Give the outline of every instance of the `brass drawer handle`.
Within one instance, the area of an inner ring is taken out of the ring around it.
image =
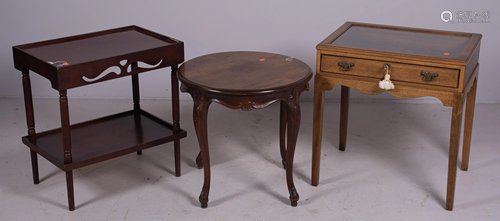
[[[439,74],[437,73],[433,73],[429,72],[421,71],[421,75],[423,76],[424,80],[429,81],[435,80],[434,79],[434,78],[439,76]]]
[[[351,67],[354,67],[355,64],[353,63],[342,62],[338,62],[338,65],[341,66],[343,71],[347,71],[351,70]]]

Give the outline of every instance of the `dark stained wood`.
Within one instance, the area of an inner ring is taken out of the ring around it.
[[[201,150],[200,152],[196,158],[196,161],[195,159],[198,169],[202,169],[203,167],[203,161],[201,153]]]
[[[31,149],[30,148],[30,153],[32,168],[33,180],[34,184],[39,184],[39,178],[38,165],[37,152]]]
[[[289,61],[287,56],[269,53],[251,52],[223,52],[198,57],[193,59],[181,66],[182,77],[191,84],[201,87],[206,86],[212,91],[216,91],[220,93],[246,94],[251,93],[265,93],[269,90],[277,90],[295,84],[304,80],[307,76],[303,74],[310,71],[309,67],[303,65],[301,61],[293,58]],[[221,60],[225,60],[225,63],[216,63]],[[256,84],[256,79],[259,79],[258,84]],[[215,63],[218,65],[206,65]]]
[[[301,91],[293,91],[287,102],[287,106],[285,107],[287,111],[287,141],[286,164],[286,174],[287,184],[289,192],[291,204],[293,207],[297,206],[297,201],[299,200],[299,196],[295,188],[293,180],[293,164],[294,156],[296,145],[297,138],[299,130],[301,118],[301,114],[299,100],[299,95]]]
[[[65,61],[72,65],[80,64],[109,58],[118,55],[136,53],[134,52],[153,49],[166,46],[172,45],[172,43],[163,41],[133,30],[128,30],[94,37],[70,41],[62,41],[59,43],[25,49],[25,52],[44,61]]]
[[[24,98],[26,117],[27,121],[28,133],[28,139],[32,142],[36,141],[35,123],[32,96],[31,86],[29,74],[29,69],[22,69],[22,79]],[[34,184],[38,184],[39,182],[38,162],[37,158],[37,154],[34,150],[30,150],[31,162],[32,166],[33,180]]]
[[[120,68],[120,74],[109,74],[95,82],[100,82],[178,64],[183,62],[184,58],[183,42],[164,36],[160,38],[161,35],[135,26],[126,27],[83,35],[74,36],[47,41],[15,46],[13,47],[14,61],[15,67],[20,70],[24,67],[36,72],[50,80],[53,88],[59,91],[95,83],[84,81],[81,77],[94,78],[110,67],[115,66]],[[153,65],[162,62],[154,68],[136,68],[131,72],[127,71],[128,66],[137,61],[141,61]],[[61,67],[57,67],[47,62],[49,61],[66,61],[68,65]],[[120,61],[128,60],[125,65],[121,65]],[[163,56],[168,53],[170,56]]]
[[[223,52],[199,57],[186,62],[179,68],[179,79],[182,83],[181,91],[190,93],[194,101],[193,119],[200,148],[200,153],[196,160],[198,167],[204,169],[204,182],[199,199],[202,208],[207,208],[210,185],[210,164],[207,131],[207,115],[210,104],[215,102],[232,109],[241,109],[247,111],[264,108],[276,102],[280,102],[280,150],[282,161],[286,170],[286,178],[292,206],[296,206],[299,197],[293,182],[293,160],[297,136],[300,124],[300,112],[299,97],[302,92],[309,89],[308,82],[312,77],[312,73],[309,67],[303,62],[282,55],[259,52]]]
[[[202,208],[207,208],[209,197],[208,199],[209,194],[211,177],[209,151],[208,145],[207,124],[207,119],[208,109],[211,103],[210,100],[202,99],[194,99],[193,114],[193,119],[198,141],[200,148],[200,154],[202,161],[204,172],[204,181],[201,193],[200,192],[199,200]]]
[[[279,133],[280,145],[280,155],[281,153],[283,167],[286,169],[286,135],[287,119],[286,103],[282,101],[281,103],[280,101],[280,129]]]
[[[178,70],[177,65],[175,65],[171,67],[171,79],[172,101],[172,116],[173,122],[172,129],[174,134],[179,134],[182,130],[180,127],[180,112],[179,107],[180,109],[179,98],[179,90],[177,74]],[[174,142],[175,167],[175,173],[177,177],[181,176],[180,153],[180,139],[175,139]]]
[[[59,92],[60,96],[59,102],[60,104],[61,128],[62,141],[63,157],[63,164],[67,165],[72,163],[72,148],[70,127],[69,112],[67,94],[65,90]],[[66,179],[68,195],[68,203],[70,212],[75,210],[73,180],[72,171],[66,171]]]
[[[67,171],[65,172],[66,176],[67,189],[68,199],[68,206],[70,211],[74,211],[75,209],[74,191],[73,178],[73,171]]]
[[[315,86],[313,132],[313,156],[311,184],[317,186],[319,182],[319,177],[323,116],[324,91],[330,91],[334,86],[342,85],[341,112],[339,146],[339,150],[345,150],[346,146],[348,110],[348,90],[352,88],[367,94],[378,94],[386,91],[378,87],[378,82],[383,79],[386,71],[382,68],[382,64],[389,63],[393,67],[388,71],[396,88],[386,92],[396,97],[406,99],[427,96],[437,97],[446,106],[453,107],[452,126],[450,140],[448,179],[446,203],[445,209],[453,210],[459,142],[461,127],[462,108],[464,104],[464,97],[467,93],[467,100],[464,135],[464,143],[462,163],[462,169],[466,171],[468,167],[470,144],[478,70],[478,64],[480,41],[482,36],[479,34],[452,32],[392,26],[347,22],[329,36],[317,46],[317,74],[315,78]],[[438,77],[431,81],[424,80],[419,71],[438,73]],[[356,63],[350,70],[342,70],[338,62]],[[439,54],[440,50],[450,55]]]
[[[183,42],[150,31],[136,26],[129,26],[121,28],[28,44],[13,47],[14,63],[15,67],[22,71],[28,133],[22,140],[30,149],[34,183],[39,183],[37,157],[38,153],[65,172],[68,195],[68,204],[70,212],[75,209],[73,179],[72,170],[135,152],[141,154],[143,149],[174,141],[176,176],[180,176],[180,139],[186,137],[186,132],[179,127],[179,106],[178,81],[175,75],[177,65],[183,62],[184,58]],[[68,104],[67,89],[87,85],[129,75],[132,75],[132,94],[134,105],[133,110],[77,124],[70,125]],[[174,126],[140,109],[140,98],[138,74],[144,72],[172,65],[173,113]],[[51,81],[53,88],[59,91],[60,102],[61,128],[39,133],[35,132],[34,114],[29,73],[29,69]],[[48,61],[63,61],[70,63],[65,66],[55,66]],[[120,71],[115,71],[108,73],[103,71],[113,66],[118,67]],[[94,78],[102,74],[108,74],[98,80],[89,81],[84,78]],[[140,61],[155,66],[150,68],[137,65]]]
[[[141,111],[140,104],[140,96],[139,81],[139,77],[136,73],[135,75],[131,75],[132,83],[133,106],[134,114],[134,118],[136,125],[139,129],[138,143],[142,143],[142,130],[141,126],[142,124],[140,121],[140,109]],[[137,67],[137,62],[132,62],[131,65],[132,70]],[[142,151],[137,151],[137,154],[140,155],[142,154]]]
[[[72,163],[64,164],[64,158],[61,152],[63,148],[61,129],[57,129],[38,133],[37,142],[32,144],[27,138],[22,141],[30,146],[35,146],[44,151],[40,153],[43,157],[50,156],[53,160],[49,160],[64,171],[73,170],[91,164],[103,161],[169,142],[181,138],[186,137],[186,131],[181,129],[178,133],[174,134],[172,125],[142,110],[141,109],[140,116],[142,127],[136,127],[134,110],[130,110],[125,112],[89,121],[76,124],[70,126],[72,146]],[[143,142],[138,144],[139,136],[143,136]]]

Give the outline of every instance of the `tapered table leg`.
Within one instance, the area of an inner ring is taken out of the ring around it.
[[[319,83],[316,75],[315,80],[314,95],[313,118],[313,133],[312,156],[312,166],[311,185],[315,186],[319,185],[320,158],[321,154],[321,146],[322,136],[323,122],[324,100],[324,92]]]
[[[38,168],[37,153],[33,150],[30,149],[31,160],[32,166],[32,171],[34,184],[39,184],[39,177]]]
[[[75,209],[74,191],[73,179],[73,175],[72,171],[67,171],[66,174],[67,191],[68,197],[68,206],[70,211],[74,211]]]
[[[469,162],[470,150],[472,130],[474,111],[475,107],[475,103],[477,84],[477,77],[470,90],[467,94],[466,103],[466,109],[464,123],[464,128],[463,149],[461,167],[462,170],[467,171]]]
[[[346,147],[347,132],[348,122],[349,102],[350,92],[350,88],[345,86],[341,86],[341,93],[340,114],[340,123],[339,144],[339,150],[344,151]]]
[[[194,108],[193,113],[193,118],[196,132],[200,148],[200,151],[203,162],[204,174],[204,182],[201,193],[199,199],[202,208],[206,208],[207,206],[210,187],[210,164],[208,144],[207,129],[207,118],[208,108],[211,102],[207,102],[200,99],[201,100],[195,100]]]
[[[463,106],[463,94],[455,94],[455,103],[453,107],[452,113],[452,117],[450,137],[449,158],[448,172],[448,176],[446,200],[446,205],[445,210],[453,210],[455,189],[457,168],[459,142],[461,131],[461,125]]]
[[[283,101],[281,101],[280,104],[280,129],[279,133],[280,145],[280,152],[282,159],[282,164],[285,169],[286,169],[286,134],[287,120],[287,116],[286,103]]]

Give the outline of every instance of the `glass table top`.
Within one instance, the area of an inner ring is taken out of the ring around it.
[[[349,29],[331,43],[331,45],[345,47],[392,52],[408,53],[415,54],[433,56],[437,56],[449,58],[458,58],[469,40],[471,36],[449,35],[436,33],[432,33],[404,30],[357,26],[351,26]]]

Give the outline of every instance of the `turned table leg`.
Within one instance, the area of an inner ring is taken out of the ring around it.
[[[68,164],[72,163],[71,145],[70,124],[67,93],[65,90],[59,92],[60,96],[60,104],[61,126],[62,136],[64,155],[64,164]],[[73,178],[72,171],[66,171],[66,180],[67,184],[68,198],[69,210],[71,211],[75,210],[74,196],[73,183]]]
[[[350,88],[345,86],[341,86],[341,93],[340,114],[340,123],[339,144],[339,150],[344,151],[346,147],[347,132],[348,122],[349,102],[350,92]]]
[[[467,94],[466,103],[466,107],[464,123],[464,130],[463,147],[461,167],[462,170],[467,171],[468,169],[469,159],[471,140],[473,120],[475,105],[476,94],[477,84],[477,76],[476,79],[473,84],[470,90]]]
[[[133,104],[134,115],[136,123],[136,125],[139,129],[141,127],[140,116],[140,96],[139,83],[139,79],[138,74],[133,74],[135,75],[131,75],[132,83]],[[131,62],[131,68],[132,70],[137,67],[137,62],[133,62],[132,64]],[[142,154],[142,150],[136,152],[138,153],[136,154],[140,155]],[[139,141],[140,144],[143,141]]]
[[[459,143],[461,131],[461,126],[463,106],[463,94],[455,94],[455,100],[452,112],[452,120],[451,125],[449,155],[448,175],[448,179],[446,199],[446,210],[453,210],[455,189],[457,168],[458,155]]]
[[[193,118],[196,132],[200,148],[200,154],[202,159],[204,171],[204,182],[201,193],[199,199],[202,208],[207,208],[208,199],[210,187],[210,164],[208,144],[207,129],[207,115],[210,102],[204,101],[202,96],[201,98],[195,98],[195,101],[193,113]]]
[[[280,104],[280,129],[279,133],[280,145],[280,152],[282,159],[282,164],[285,169],[286,169],[286,134],[287,120],[287,116],[286,103],[283,101],[281,101]]]
[[[315,78],[314,96],[313,115],[313,133],[312,156],[312,166],[311,185],[316,186],[319,184],[320,160],[321,152],[322,133],[323,125],[324,98],[324,92],[319,83],[317,76]]]
[[[178,69],[176,65],[171,67],[171,79],[172,101],[172,109],[173,127],[173,131],[174,133],[178,133],[180,129],[180,119],[179,94],[179,90],[177,73]],[[180,155],[180,139],[175,139],[174,142],[175,167],[175,173],[178,178],[181,174]]]
[[[34,111],[33,104],[31,87],[29,73],[29,69],[23,69],[22,74],[22,78],[24,98],[25,107],[27,122],[28,134],[29,142],[36,143],[35,121],[34,120]],[[30,149],[31,160],[32,168],[33,180],[34,184],[39,184],[39,174],[38,169],[37,154],[34,150]]]

